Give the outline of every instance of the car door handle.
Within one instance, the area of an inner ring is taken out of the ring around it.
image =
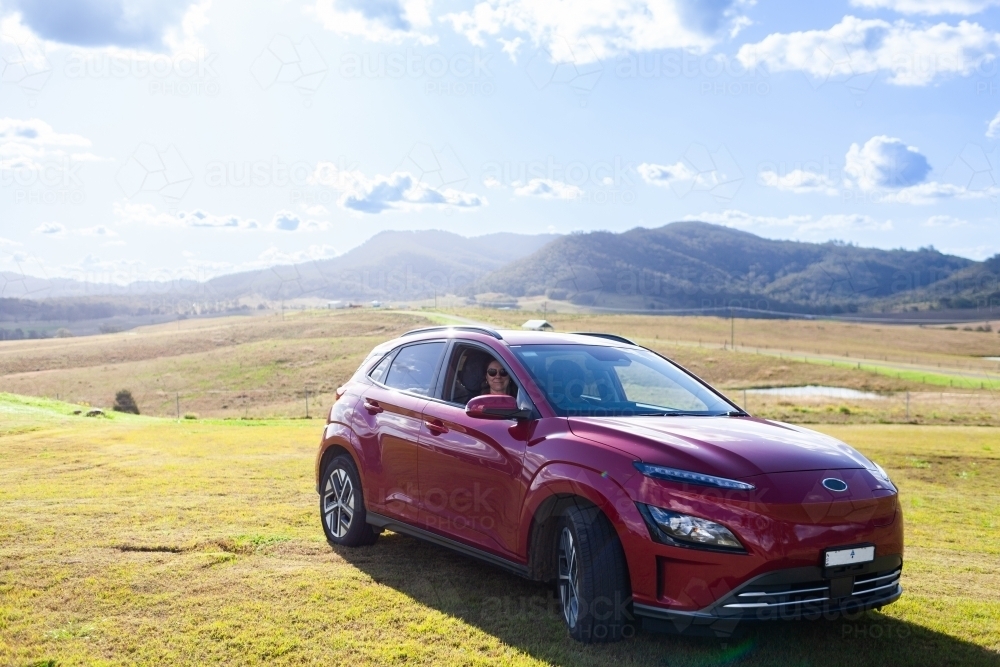
[[[384,411],[382,407],[377,402],[370,399],[365,399],[363,406],[370,414],[378,414]]]
[[[433,434],[438,435],[445,433],[447,433],[449,429],[439,420],[425,420],[425,425],[429,431]]]

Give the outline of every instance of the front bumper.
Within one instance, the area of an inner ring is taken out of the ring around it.
[[[892,603],[902,595],[901,585],[902,559],[901,555],[886,555],[853,569],[851,573],[827,579],[821,567],[801,567],[774,571],[752,578],[704,609],[693,611],[681,611],[639,603],[633,605],[635,615],[641,618],[644,628],[664,631],[724,635],[731,634],[740,623],[752,621],[854,618],[866,611]]]

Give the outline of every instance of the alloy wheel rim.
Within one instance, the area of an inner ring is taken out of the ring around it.
[[[352,481],[344,468],[337,468],[330,473],[325,486],[323,502],[323,510],[326,526],[333,537],[342,538],[350,529],[354,514],[354,493]]]
[[[571,628],[575,627],[579,616],[578,570],[576,546],[572,533],[568,528],[563,528],[560,536],[558,556],[558,582],[563,615],[567,625]]]

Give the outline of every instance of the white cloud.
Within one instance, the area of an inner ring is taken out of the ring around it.
[[[296,264],[311,261],[315,261],[335,257],[340,254],[334,246],[323,244],[321,245],[311,245],[307,249],[289,253],[272,246],[262,253],[256,261],[242,266],[241,268],[264,268],[279,265]]]
[[[488,176],[483,179],[483,185],[488,188],[493,189],[499,189],[503,187],[502,182],[498,179],[492,176]]]
[[[65,226],[59,223],[51,222],[42,224],[34,230],[37,233],[52,237],[61,237],[65,235],[66,230]]]
[[[476,208],[487,204],[486,200],[477,195],[449,188],[435,188],[423,183],[407,172],[396,172],[386,176],[376,176],[370,179],[359,172],[340,172],[336,176],[336,181],[345,190],[338,202],[339,207],[359,212],[375,214],[390,210],[417,210],[428,207],[449,208]]]
[[[944,14],[970,15],[981,12],[991,7],[1000,5],[1000,0],[850,0],[850,5],[870,9],[887,9],[905,14],[939,15]]]
[[[261,225],[255,219],[245,219],[235,215],[215,215],[200,209],[196,209],[192,211],[180,211],[175,214],[160,211],[154,206],[150,204],[140,204],[127,201],[118,201],[113,206],[113,213],[118,224],[136,224],[148,226],[155,226],[249,230],[260,229]]]
[[[901,139],[881,135],[873,137],[862,146],[855,143],[851,145],[845,157],[845,173],[848,177],[847,182],[864,190],[871,190],[877,188],[905,188],[922,183],[931,169],[926,158],[915,147],[906,145]]]
[[[260,225],[255,219],[245,219],[235,215],[215,215],[199,209],[188,212],[182,210],[176,214],[177,221],[184,226],[195,228],[253,229],[259,229]]]
[[[126,201],[121,201],[113,203],[113,213],[117,224],[136,224],[150,226],[180,226],[177,216],[157,210],[155,206],[148,204],[139,204]]]
[[[795,193],[821,192],[832,196],[840,194],[847,200],[870,203],[926,205],[954,199],[967,200],[994,198],[1000,195],[997,176],[992,169],[995,159],[988,156],[978,147],[971,144],[944,174],[946,182],[930,181],[926,180],[931,168],[926,158],[915,148],[896,138],[881,135],[872,138],[863,145],[853,143],[845,156],[844,176],[841,182],[834,176],[797,169],[781,177],[773,169],[758,173],[758,183],[764,186]]]
[[[406,41],[415,41],[422,44],[434,44],[438,38],[425,32],[432,24],[430,13],[431,0],[317,0],[314,4],[305,7],[305,12],[315,18],[328,30],[340,35],[361,37],[369,41],[385,43],[400,43]]]
[[[881,193],[882,200],[888,203],[899,203],[925,205],[954,199],[971,200],[995,197],[998,192],[997,188],[993,187],[976,190],[955,184],[932,181],[893,191],[888,191]]]
[[[637,167],[637,171],[645,182],[651,184],[663,187],[667,186],[674,181],[687,181],[695,178],[696,174],[681,161],[671,165],[660,165],[653,163],[642,163]]]
[[[4,6],[7,11],[14,11],[13,18],[40,38],[52,43],[88,48],[117,48],[147,51],[160,51],[188,44],[191,37],[207,24],[206,12],[211,1],[143,0],[139,2],[127,0],[91,0],[61,3],[55,12],[50,0],[14,0]]]
[[[706,146],[696,143],[689,146],[680,160],[674,164],[666,165],[651,163],[642,163],[636,169],[645,182],[657,186],[671,188],[677,196],[683,197],[694,191],[705,192],[720,201],[728,201],[733,199],[741,186],[744,179],[741,169],[725,146],[721,146],[715,151],[710,151]]]
[[[296,231],[299,227],[301,223],[299,216],[289,211],[279,211],[274,216],[271,223],[271,228],[276,230],[285,231]]]
[[[889,73],[888,81],[895,85],[924,86],[947,76],[972,74],[978,67],[991,63],[1000,51],[1000,36],[975,23],[964,21],[955,26],[944,23],[917,26],[902,19],[892,23],[879,19],[865,20],[846,15],[841,22],[827,30],[818,30],[770,34],[759,43],[742,45],[737,57],[744,66],[751,67],[763,63],[772,71],[802,71],[822,82],[830,78],[885,72]]]
[[[940,227],[944,227],[953,228],[967,225],[969,223],[966,220],[957,218],[949,215],[934,215],[936,216],[931,216],[924,222],[922,226],[931,228]]]
[[[471,10],[446,14],[441,19],[475,45],[484,47],[486,35],[497,37],[507,53],[514,58],[520,45],[518,35],[527,35],[536,46],[546,49],[556,62],[585,64],[628,52],[679,48],[706,53],[718,40],[718,36],[726,27],[743,24],[740,9],[749,2],[726,0],[699,2],[692,0],[661,0],[653,2],[642,0],[487,0],[476,4]]]
[[[780,228],[792,230],[795,235],[807,236],[811,234],[850,230],[881,231],[890,231],[894,228],[891,220],[880,221],[866,215],[856,214],[830,214],[817,217],[810,214],[802,215],[791,215],[783,217],[753,215],[742,211],[730,209],[722,212],[705,212],[698,215],[685,216],[684,220],[695,220],[713,223],[741,229]]]
[[[99,225],[94,227],[81,229],[79,230],[79,234],[86,236],[92,236],[106,238],[117,237],[118,235],[115,231],[103,225]]]
[[[568,200],[579,199],[584,195],[584,191],[579,187],[556,180],[541,178],[536,178],[523,185],[517,182],[514,183],[514,194],[521,197],[533,197],[547,199],[557,199]]]
[[[995,138],[1000,135],[1000,113],[999,111],[989,123],[985,136],[988,138]]]
[[[98,161],[102,159],[94,154],[80,151],[91,146],[90,140],[80,135],[58,133],[47,123],[37,118],[27,119],[4,118],[0,118],[0,169],[9,170],[42,171],[65,170],[70,168],[69,162]],[[59,174],[53,174],[52,178],[58,178]]]
[[[300,207],[302,211],[308,215],[315,216],[320,216],[329,214],[329,210],[324,205],[320,204],[311,205],[301,204]]]
[[[1000,251],[1000,246],[982,244],[982,245],[958,247],[950,246],[941,247],[941,253],[956,255],[979,261],[987,259],[999,253]]]
[[[820,193],[833,196],[839,193],[836,180],[827,175],[799,169],[796,169],[782,176],[774,171],[761,171],[758,175],[758,183],[767,187],[772,187],[782,191],[789,191],[797,194],[810,193]]]

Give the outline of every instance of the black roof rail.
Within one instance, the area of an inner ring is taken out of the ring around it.
[[[637,345],[636,343],[624,337],[618,335],[598,332],[572,332],[573,335],[578,335],[596,337],[632,345]]]
[[[499,332],[494,329],[484,326],[462,325],[448,325],[446,326],[436,326],[420,328],[408,331],[402,334],[401,337],[435,331],[454,330],[458,330],[484,333],[493,337],[498,340],[504,340]]]

